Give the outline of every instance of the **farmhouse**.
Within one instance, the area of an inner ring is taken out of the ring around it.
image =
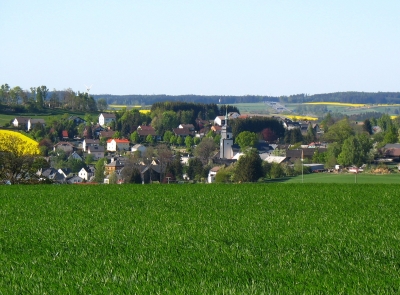
[[[62,141],[61,141],[59,142],[53,146],[53,150],[56,151],[58,149],[62,150],[67,154],[73,153],[74,147],[70,142]]]
[[[27,126],[29,119],[28,117],[16,117],[12,122],[13,126],[19,128],[27,128]]]
[[[99,125],[104,126],[110,124],[111,122],[116,120],[116,118],[115,114],[105,113],[101,113],[99,116],[99,121],[98,119]]]

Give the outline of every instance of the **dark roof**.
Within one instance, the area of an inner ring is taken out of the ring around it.
[[[95,152],[104,152],[105,150],[103,146],[89,146],[88,149],[88,151]]]
[[[29,119],[29,117],[15,117],[15,118],[18,122],[19,123],[27,123]]]
[[[44,124],[45,123],[44,119],[30,119],[31,124],[40,123]]]
[[[137,131],[140,137],[141,136],[147,136],[149,135],[156,136],[156,132],[155,132],[154,128],[151,127],[151,129],[149,128],[143,129],[139,129],[138,127]]]
[[[116,118],[115,114],[111,113],[102,113],[103,117],[106,118]]]
[[[107,131],[103,130],[104,131],[100,131],[100,135],[101,137],[110,138],[115,134],[115,131],[111,130]]]
[[[173,128],[173,133],[174,131],[175,135],[181,136],[186,135],[190,135],[193,133],[187,128]]]
[[[328,150],[325,148],[304,148],[306,149],[301,149],[289,150],[291,149],[286,150],[286,157],[291,158],[302,158],[302,150],[303,152],[303,158],[312,158],[316,150],[317,152],[317,149],[320,153],[325,152]]]

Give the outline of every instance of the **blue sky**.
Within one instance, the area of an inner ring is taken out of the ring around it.
[[[400,91],[400,1],[308,0],[245,0],[241,1],[209,0],[124,0],[108,1],[0,0],[0,28],[2,43],[0,47],[0,84],[8,83],[12,87],[18,85],[25,89],[42,85],[59,90],[70,88],[76,91],[85,91],[84,85],[92,85],[91,94],[143,94],[264,95],[286,95],[302,93],[310,94],[343,91]]]

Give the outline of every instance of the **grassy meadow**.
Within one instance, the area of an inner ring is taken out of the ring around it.
[[[208,185],[135,185],[1,186],[0,202],[0,294],[350,294],[391,294],[400,293],[400,185],[374,184],[274,184]]]

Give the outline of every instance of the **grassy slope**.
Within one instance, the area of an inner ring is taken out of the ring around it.
[[[273,293],[286,294],[347,293],[370,294],[400,292],[400,217],[400,194],[398,185],[252,184],[246,185],[183,185],[69,186],[67,191],[64,186],[3,186],[0,201],[0,294],[32,293],[37,294],[75,293],[86,294],[151,294],[248,294]]]

